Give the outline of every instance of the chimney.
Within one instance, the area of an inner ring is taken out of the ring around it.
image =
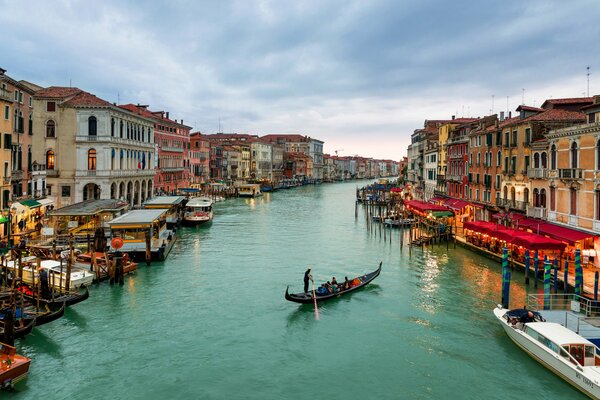
[[[494,123],[495,128],[498,128],[499,126],[499,122],[497,118]]]
[[[169,112],[166,112],[166,119],[169,119]]]
[[[509,111],[508,118],[508,119],[512,118],[512,111]]]
[[[455,120],[455,115],[452,115],[451,119],[454,120]]]
[[[181,125],[185,124],[184,123],[183,119],[181,119]]]
[[[504,121],[504,111],[500,111],[500,121]]]
[[[5,69],[1,68],[0,69],[0,76],[4,75],[6,71]]]

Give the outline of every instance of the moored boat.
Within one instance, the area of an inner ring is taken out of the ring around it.
[[[494,309],[494,314],[511,340],[532,357],[560,377],[587,395],[595,399],[600,399],[600,350],[590,341],[571,330],[557,323],[545,321],[539,313],[521,309],[513,310],[504,309],[500,305]],[[533,313],[527,317],[528,312]]]
[[[50,287],[60,290],[64,289],[66,284],[67,270],[67,261],[45,260],[40,260],[40,268],[46,271]],[[85,269],[73,266],[70,273],[70,288],[78,288],[88,286],[95,280],[95,273]],[[36,269],[36,262],[35,257],[27,257],[22,260],[22,281],[27,284],[32,285],[36,282],[39,283],[39,273]],[[10,260],[5,265],[14,276],[18,276],[18,267],[16,261]]]
[[[60,293],[51,293],[48,298],[44,298],[38,295],[37,291],[35,292],[27,285],[22,284],[16,289],[23,293],[24,297],[37,303],[38,302],[42,305],[46,305],[53,308],[59,308],[63,303],[67,306],[71,306],[81,302],[89,298],[89,291],[86,287],[84,292],[73,291]]]
[[[298,303],[311,304],[315,298],[318,303],[351,293],[365,286],[375,279],[381,273],[382,263],[381,261],[378,267],[375,271],[356,277],[350,280],[350,282],[356,282],[356,284],[347,289],[332,293],[327,293],[323,294],[316,292],[314,299],[312,290],[306,293],[302,292],[293,294],[289,294],[289,286],[286,288],[285,297],[286,300]]]
[[[9,389],[15,384],[27,377],[31,361],[31,359],[16,353],[15,347],[0,342],[0,389]]]
[[[81,253],[76,256],[75,262],[75,266],[95,272],[98,281],[109,278],[110,273],[109,268],[109,264],[107,264],[107,258],[109,263],[113,262],[113,253],[107,253],[95,252],[94,254],[90,253]],[[137,269],[138,264],[131,260],[125,252],[122,259],[123,271],[124,274],[134,273]],[[91,267],[95,263],[95,268]]]
[[[184,215],[183,222],[186,225],[192,226],[212,222],[213,216],[213,202],[211,198],[202,196],[203,197],[196,197],[192,198],[187,202]]]
[[[261,185],[259,184],[242,184],[238,186],[238,196],[241,197],[254,197],[261,196],[262,194],[261,189]]]

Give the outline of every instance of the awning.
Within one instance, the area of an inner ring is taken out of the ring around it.
[[[451,199],[447,201],[446,200],[445,205],[448,207],[455,210],[461,210],[465,208],[467,206],[471,205],[472,204],[468,202],[463,200],[457,199]]]
[[[8,222],[8,218],[3,216],[0,216],[0,223],[6,223]]]
[[[520,220],[526,218],[526,215],[519,213],[508,212],[508,219],[512,221],[515,221]],[[506,213],[498,213],[492,215],[492,219],[501,219],[506,217]]]
[[[48,198],[45,198],[37,200],[40,204],[42,206],[46,206],[54,204],[53,200]]]
[[[38,201],[31,199],[26,199],[28,200],[24,200],[20,201],[21,204],[31,209],[36,208],[41,206],[41,205]]]
[[[539,225],[539,233],[543,234],[560,241],[568,243],[570,245],[574,245],[575,242],[596,236],[596,235],[578,230],[573,229],[553,224],[548,223],[544,223]],[[533,230],[533,226],[531,229]]]
[[[18,202],[14,202],[11,206],[11,211],[14,215],[19,216],[17,215],[23,214],[28,211],[28,208],[22,204]]]
[[[391,188],[390,191],[392,193],[401,193],[403,189],[395,187],[393,188]]]
[[[518,233],[511,242],[514,245],[518,245],[530,250],[557,250],[564,251],[566,247],[566,244],[558,240],[527,232],[522,231],[522,233]]]
[[[412,200],[405,203],[408,207],[416,210],[421,212],[425,212],[432,211],[430,212],[439,211],[448,211],[447,207],[429,203],[427,203],[420,201],[416,200]]]
[[[431,213],[433,217],[437,218],[452,217],[454,216],[454,213],[450,211],[435,211]]]

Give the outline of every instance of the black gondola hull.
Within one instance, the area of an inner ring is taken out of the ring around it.
[[[362,275],[358,277],[362,282],[358,285],[346,290],[334,293],[322,295],[317,294],[315,296],[317,303],[322,302],[346,295],[346,294],[351,293],[365,286],[375,279],[380,274],[382,266],[382,262],[380,262],[378,269],[368,274]],[[311,292],[307,293],[301,293],[289,294],[289,287],[287,287],[284,298],[289,301],[304,304],[312,304],[314,300]]]

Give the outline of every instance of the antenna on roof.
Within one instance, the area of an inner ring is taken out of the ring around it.
[[[72,80],[70,77],[69,83],[69,87],[72,88]]]
[[[585,97],[589,97],[589,91],[590,75],[590,66],[587,66],[587,84],[587,96]]]
[[[491,97],[492,99],[491,107],[490,114],[490,115],[493,114],[494,110],[494,102],[495,96],[493,93]]]
[[[117,104],[120,104],[120,94],[118,91],[117,96]]]
[[[524,105],[524,98],[525,92],[525,88],[522,88],[522,101],[521,105]]]
[[[509,107],[509,96],[507,96],[506,99],[506,112],[508,115]]]

